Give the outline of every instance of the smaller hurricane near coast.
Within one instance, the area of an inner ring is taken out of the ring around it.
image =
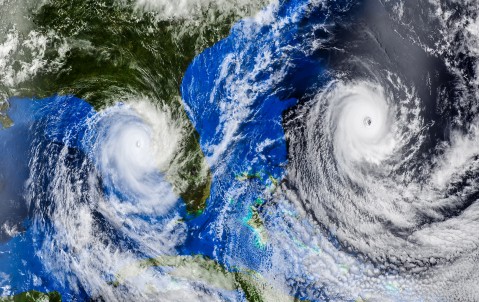
[[[252,302],[339,301],[407,301],[414,302],[479,301],[479,4],[473,0],[73,0],[0,0],[0,301],[247,301]]]

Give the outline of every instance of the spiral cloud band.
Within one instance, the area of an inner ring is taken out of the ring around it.
[[[146,101],[120,105],[103,111],[89,121],[93,141],[89,141],[85,149],[91,148],[92,157],[96,159],[103,181],[107,182],[107,186],[118,193],[121,199],[135,203],[132,209],[160,214],[164,214],[177,199],[170,184],[165,180],[165,174],[176,152],[182,136],[182,129],[180,125],[174,123],[168,113],[156,108]]]
[[[479,301],[479,67],[479,9],[475,0],[297,0],[269,1],[203,0],[161,1],[89,1],[87,6],[80,1],[47,0],[31,11],[32,29],[11,27],[0,42],[0,92],[6,99],[0,103],[0,187],[0,296],[9,296],[32,290],[47,292],[58,291],[66,301],[406,301]],[[51,96],[39,99],[16,98],[11,95]],[[0,22],[0,29],[9,28],[10,19]]]

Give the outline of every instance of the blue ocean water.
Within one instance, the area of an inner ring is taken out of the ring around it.
[[[311,45],[317,26],[326,26],[330,21],[329,14],[340,7],[339,2],[325,10],[320,7],[311,8],[308,1],[284,1],[271,16],[272,20],[264,22],[251,19],[241,21],[233,27],[229,36],[196,57],[186,72],[182,85],[182,94],[189,116],[200,135],[200,143],[206,156],[214,158],[219,147],[226,142],[228,146],[219,159],[212,159],[214,179],[207,208],[203,215],[190,222],[192,231],[188,243],[184,248],[187,253],[205,254],[231,266],[245,265],[253,270],[268,264],[268,245],[254,244],[258,236],[244,221],[251,211],[251,207],[258,207],[258,203],[273,202],[269,188],[279,184],[284,174],[284,168],[287,163],[287,151],[282,122],[282,115],[285,110],[295,105],[302,98],[306,99],[328,80],[325,61]],[[219,238],[211,221],[218,219],[218,209],[229,203],[234,203],[230,210],[230,224],[225,221],[219,223],[230,226]],[[232,120],[236,127],[230,138],[224,130]],[[261,148],[264,143],[268,142],[267,147]],[[249,175],[246,180],[240,175]]]
[[[6,143],[5,148],[2,153],[5,165],[1,167],[9,169],[3,173],[9,176],[9,186],[23,189],[29,177],[28,170],[29,161],[32,160],[31,147],[40,141],[44,144],[52,143],[65,144],[67,132],[70,137],[72,146],[80,149],[79,143],[86,128],[86,119],[95,113],[93,107],[83,100],[70,96],[53,96],[49,98],[36,100],[21,98],[14,98],[9,101],[10,105],[8,115],[14,122],[14,126],[0,131],[0,141]],[[23,221],[24,232],[17,235],[7,242],[0,244],[0,272],[8,275],[7,284],[1,284],[0,293],[4,295],[33,290],[44,292],[59,291],[66,302],[73,299],[87,299],[86,293],[81,290],[75,294],[71,289],[69,283],[61,285],[52,272],[45,270],[42,259],[37,256],[37,243],[43,240],[42,235],[31,231],[31,220],[28,215]],[[48,162],[48,157],[42,159]]]
[[[186,71],[181,87],[182,96],[189,116],[200,136],[200,144],[211,166],[213,180],[206,210],[197,217],[187,217],[188,238],[177,250],[180,255],[204,255],[217,261],[231,270],[240,269],[256,270],[271,265],[271,247],[266,239],[261,237],[261,230],[249,222],[265,203],[274,202],[273,192],[283,178],[287,161],[287,151],[282,122],[282,114],[300,101],[305,100],[328,80],[326,58],[321,57],[321,51],[313,46],[313,41],[324,32],[333,15],[338,16],[349,4],[338,0],[325,7],[309,5],[310,0],[281,1],[277,9],[262,12],[264,19],[246,19],[234,25],[229,36],[197,56]],[[9,141],[7,152],[22,154],[17,157],[26,172],[25,154],[21,153],[31,144],[67,143],[75,156],[88,157],[91,153],[90,146],[83,143],[88,121],[97,112],[86,102],[73,96],[53,97],[39,100],[12,98],[8,114],[16,124],[10,128],[0,131],[0,141]],[[25,231],[8,242],[0,245],[0,271],[9,275],[9,291],[16,293],[33,289],[44,291],[58,290],[65,299],[84,299],[88,294],[82,289],[75,293],[67,282],[60,285],[53,272],[45,270],[35,250],[41,235],[29,231],[29,218],[25,217]],[[25,172],[16,179],[18,187],[29,177]],[[113,189],[104,184],[104,194],[110,194]],[[14,175],[18,165],[12,165],[10,174]],[[35,281],[34,275],[42,279],[41,284]],[[176,210],[187,216],[183,208]],[[9,292],[5,288],[1,294]]]

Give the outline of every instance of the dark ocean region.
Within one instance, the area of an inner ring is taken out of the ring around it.
[[[10,97],[2,115],[0,174],[0,280],[0,295],[9,296],[33,290],[44,293],[58,292],[64,300],[164,300],[279,301],[358,301],[375,300],[408,301],[438,301],[468,290],[468,297],[477,297],[472,286],[461,285],[475,281],[477,209],[478,140],[475,61],[458,33],[452,43],[444,42],[444,30],[433,1],[325,1],[293,0],[270,4],[252,17],[247,17],[220,32],[206,30],[207,42],[198,37],[176,36],[174,21],[158,21],[153,14],[137,15],[132,6],[99,5],[93,15],[79,14],[77,22],[63,23],[65,16],[82,8],[55,0],[37,11],[34,20],[43,31],[53,27],[68,41],[94,37],[90,43],[77,43],[66,55],[67,68],[59,76],[36,78],[37,98]],[[129,41],[163,38],[166,44],[136,44]],[[456,11],[470,18],[472,9],[467,4]],[[448,10],[449,1],[443,1],[440,9]],[[94,27],[81,27],[91,21]]]

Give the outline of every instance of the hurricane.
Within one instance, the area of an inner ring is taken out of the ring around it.
[[[78,1],[48,0],[41,3],[1,1],[0,42],[0,267],[0,300],[32,298],[46,301],[478,301],[479,190],[479,7],[475,1],[433,0],[394,0],[168,1]]]

